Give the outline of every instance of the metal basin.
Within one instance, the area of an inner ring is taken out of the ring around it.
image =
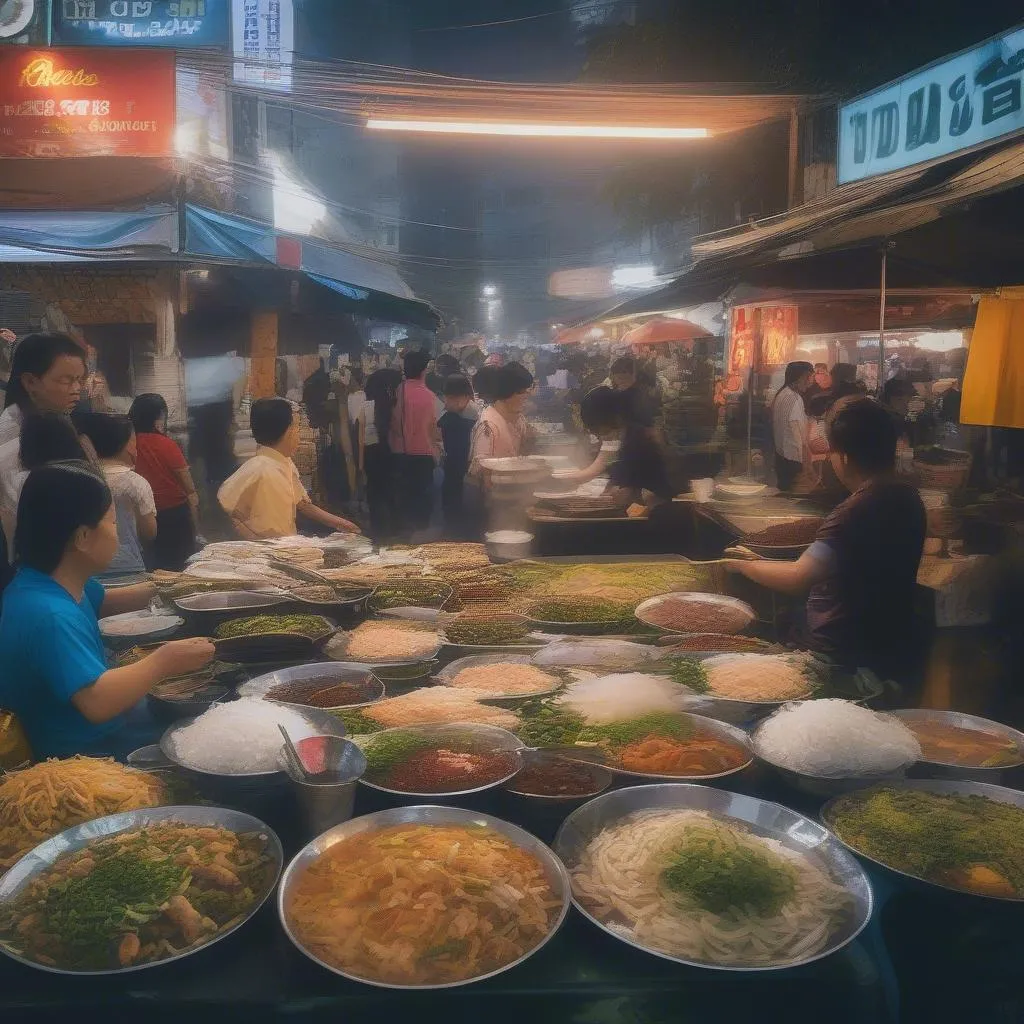
[[[737,965],[691,960],[663,952],[629,938],[592,914],[573,890],[573,903],[596,926],[618,940],[657,957],[694,967],[747,973],[789,968],[822,959],[853,941],[869,922],[873,907],[872,890],[863,868],[833,835],[822,826],[781,805],[756,798],[693,784],[666,784],[614,790],[601,795],[570,815],[557,833],[553,849],[571,873],[590,841],[606,828],[635,812],[647,810],[699,810],[730,823],[740,824],[756,835],[771,838],[807,857],[844,887],[854,902],[848,918],[833,931],[824,949],[811,956],[769,964]]]
[[[437,989],[458,987],[498,975],[519,965],[539,951],[557,932],[567,915],[570,901],[570,885],[567,873],[560,860],[539,839],[514,825],[489,815],[460,808],[436,806],[413,806],[386,810],[351,820],[329,830],[302,849],[285,870],[278,893],[278,913],[285,933],[296,948],[322,967],[343,977],[366,984],[389,989]],[[561,903],[546,937],[521,957],[488,973],[456,982],[434,985],[406,986],[372,980],[349,973],[326,962],[305,948],[290,926],[287,911],[291,898],[304,871],[337,843],[364,833],[404,824],[446,826],[488,827],[500,833],[540,861],[552,890]]]
[[[0,903],[7,903],[16,898],[34,878],[46,871],[62,856],[78,851],[100,839],[149,825],[170,822],[201,826],[218,826],[237,833],[259,832],[267,837],[266,852],[271,858],[274,869],[268,885],[244,914],[206,943],[158,961],[121,968],[95,971],[75,971],[47,965],[25,957],[0,942],[0,952],[30,967],[51,973],[67,975],[98,975],[125,974],[162,966],[211,947],[238,929],[257,912],[277,885],[284,859],[281,843],[275,832],[259,819],[239,811],[219,807],[169,806],[144,809],[107,816],[73,827],[46,841],[24,856],[0,880]]]

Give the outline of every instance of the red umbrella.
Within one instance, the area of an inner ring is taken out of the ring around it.
[[[560,345],[577,344],[589,341],[601,340],[604,332],[592,324],[585,324],[580,326],[563,329],[553,338],[553,344]]]
[[[687,342],[692,343],[695,339],[709,336],[709,331],[689,321],[681,319],[658,319],[646,323],[627,332],[621,342],[636,346],[674,342],[680,343]]]

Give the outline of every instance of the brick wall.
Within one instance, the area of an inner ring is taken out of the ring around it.
[[[153,271],[89,271],[26,267],[0,268],[0,288],[23,291],[44,302],[58,305],[68,320],[77,325],[108,324],[157,323],[157,300],[164,290],[158,273]]]

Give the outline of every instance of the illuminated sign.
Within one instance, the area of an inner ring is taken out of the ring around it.
[[[175,72],[173,52],[122,52],[72,49],[35,51],[24,48],[0,49],[0,157],[31,158],[105,156],[157,157],[171,154],[174,134]]]
[[[1024,105],[1022,101],[1022,77],[1024,73],[1024,29],[1013,30],[840,106],[839,117],[838,181],[846,183],[927,162],[982,145],[1024,129]]]
[[[96,46],[165,46],[177,48],[210,47],[226,47],[228,40],[228,0],[54,0],[53,22],[55,38],[62,43]]]

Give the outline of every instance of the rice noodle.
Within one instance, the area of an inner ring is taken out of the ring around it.
[[[851,895],[808,858],[774,840],[754,835],[696,809],[640,811],[606,828],[590,841],[572,873],[574,891],[587,910],[617,933],[648,948],[688,960],[724,965],[748,966],[789,963],[813,956],[825,948],[832,933],[852,906]],[[703,909],[694,901],[666,891],[660,878],[682,836],[692,828],[719,830],[728,842],[753,843],[792,867],[796,878],[795,894],[772,917],[734,906],[722,915]]]
[[[625,673],[608,675],[580,681],[568,687],[559,703],[570,708],[592,724],[599,724],[630,719],[656,712],[675,712],[680,711],[687,692],[666,678],[642,673]]]

